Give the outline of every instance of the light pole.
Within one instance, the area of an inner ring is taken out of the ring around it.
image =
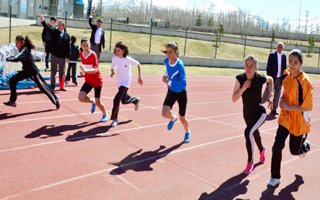
[[[153,21],[152,20],[152,10],[153,4],[153,0],[151,0],[150,4],[150,8],[149,15],[150,13],[149,22]],[[149,25],[152,26],[152,25],[153,24]]]
[[[11,43],[11,36],[12,22],[12,6],[15,2],[16,4],[16,0],[10,0],[9,3],[9,43]]]
[[[299,16],[298,29],[299,34],[300,33],[300,29],[301,17],[301,1],[303,0],[300,0],[299,12]]]

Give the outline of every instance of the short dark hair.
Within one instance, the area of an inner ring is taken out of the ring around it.
[[[98,18],[100,19],[97,19],[97,22],[99,22],[103,23],[102,19]]]
[[[300,63],[303,63],[303,60],[304,56],[301,50],[297,49],[294,49],[290,52],[289,57],[291,56],[295,56],[299,59]]]
[[[72,35],[71,38],[71,43],[76,43],[77,38],[76,37]]]
[[[129,55],[129,50],[127,45],[122,41],[121,41],[117,43],[116,44],[114,49],[114,53],[116,53],[116,48],[119,48],[124,51],[123,57],[127,57],[125,56]]]
[[[85,42],[89,42],[90,41],[86,38],[83,39],[82,38],[80,44],[81,42],[81,44]]]
[[[65,23],[61,20],[60,21],[59,19],[58,24],[61,23],[65,28]]]
[[[51,22],[52,20],[56,22],[58,20],[54,17],[51,17],[50,20]]]

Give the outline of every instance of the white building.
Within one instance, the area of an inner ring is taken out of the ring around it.
[[[11,2],[12,8],[12,17],[26,19],[35,19],[37,14],[41,14],[52,16],[63,17],[67,14],[68,17],[82,18],[84,14],[84,7],[83,0],[0,0],[0,16],[9,16],[9,6]]]

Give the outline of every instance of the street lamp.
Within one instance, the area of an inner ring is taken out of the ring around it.
[[[9,3],[9,43],[11,43],[11,31],[12,17],[12,6],[15,2],[16,3],[17,0],[10,0]]]

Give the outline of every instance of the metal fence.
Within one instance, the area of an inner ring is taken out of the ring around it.
[[[205,57],[221,59],[243,60],[247,55],[251,54],[257,57],[260,62],[267,62],[268,56],[271,52],[275,50],[278,42],[281,41],[285,43],[284,53],[288,55],[291,50],[297,48],[302,50],[305,54],[304,66],[320,67],[320,45],[319,41],[314,47],[312,53],[307,53],[309,45],[307,41],[284,40],[276,39],[276,41],[272,41],[272,38],[265,38],[246,35],[236,35],[196,32],[189,29],[183,30],[164,29],[164,28],[153,27],[151,22],[148,28],[145,26],[134,32],[132,28],[127,33],[125,29],[119,27],[119,23],[116,23],[111,19],[107,26],[109,33],[109,38],[105,38],[109,45],[109,51],[111,51],[115,43],[121,40],[127,43],[131,51],[131,52],[144,53],[159,54],[165,43],[172,41],[178,42],[180,51],[180,55],[188,56]],[[131,45],[134,43],[139,43],[141,42],[145,48],[139,48],[140,45]],[[135,48],[130,48],[130,46],[138,46]],[[132,36],[127,36],[131,34]]]

